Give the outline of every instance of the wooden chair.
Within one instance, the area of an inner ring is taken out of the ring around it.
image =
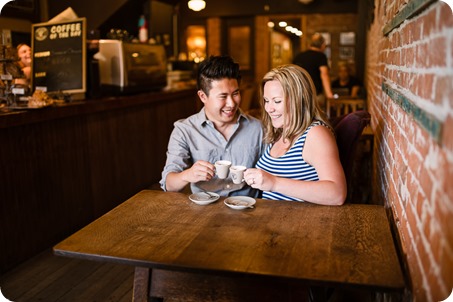
[[[335,117],[339,117],[346,114],[359,110],[366,110],[366,103],[364,99],[343,97],[335,99],[327,99],[327,107],[326,112],[327,116],[331,119]]]

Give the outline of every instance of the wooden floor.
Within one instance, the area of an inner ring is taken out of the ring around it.
[[[133,267],[118,264],[104,263],[54,256],[50,250],[35,257],[0,277],[0,288],[4,297],[15,302],[33,302],[37,301],[48,302],[128,302],[132,301],[132,294],[134,271]],[[375,299],[380,296],[373,292],[357,290],[336,290],[334,294],[330,297],[329,302],[373,302],[380,301],[383,299]],[[163,301],[197,301],[188,299],[183,293],[183,297],[171,297]],[[301,299],[290,299],[293,301],[306,300],[299,297]],[[0,295],[0,302],[4,302],[3,297]],[[224,301],[219,299],[205,301]],[[151,301],[162,301],[160,298]],[[394,301],[402,301],[400,298]],[[174,284],[175,288],[180,286]],[[173,291],[170,296],[174,295]]]
[[[40,301],[51,302],[55,301],[68,302],[74,301],[101,302],[130,302],[132,298],[134,268],[129,266],[107,263],[102,263],[84,260],[78,260],[54,255],[48,250],[0,277],[0,288],[3,296],[14,302],[28,301]],[[0,296],[1,302],[3,297]]]

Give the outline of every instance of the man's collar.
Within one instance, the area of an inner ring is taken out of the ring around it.
[[[205,107],[203,107],[197,114],[196,119],[198,124],[203,126],[205,123],[209,122],[209,120],[206,116]],[[242,118],[243,118],[248,121],[249,121],[249,116],[247,116],[239,107],[237,111],[238,115],[237,122],[239,123],[241,119]]]

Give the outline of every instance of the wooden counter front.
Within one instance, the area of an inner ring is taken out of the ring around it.
[[[174,122],[196,112],[200,105],[194,89],[176,92],[144,94],[75,102],[59,106],[0,114],[0,185],[0,244],[2,248],[0,255],[0,274],[50,246],[108,211],[137,192],[159,181],[165,160],[168,141]]]

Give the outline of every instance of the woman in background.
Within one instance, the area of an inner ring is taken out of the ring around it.
[[[31,47],[26,44],[19,44],[17,47],[17,55],[19,59],[20,59],[18,63],[21,69],[25,76],[24,78],[18,78],[15,80],[15,84],[21,84],[29,86],[30,85],[31,69],[31,64],[32,60],[31,55]]]
[[[340,62],[338,65],[338,78],[333,81],[331,85],[331,86],[333,90],[338,89],[345,88],[343,89],[348,89],[349,95],[349,96],[354,97],[358,97],[359,95],[360,89],[362,85],[360,81],[355,77],[351,75],[351,73],[350,68],[346,62]]]
[[[268,145],[265,152],[259,160],[255,168],[246,170],[244,177],[246,182],[252,187],[263,191],[263,199],[305,201],[327,205],[342,205],[346,197],[346,181],[340,160],[337,146],[333,131],[327,123],[316,99],[316,90],[309,74],[302,68],[296,65],[290,64],[274,68],[264,76],[260,86],[264,109],[263,122],[265,129],[265,141]]]

